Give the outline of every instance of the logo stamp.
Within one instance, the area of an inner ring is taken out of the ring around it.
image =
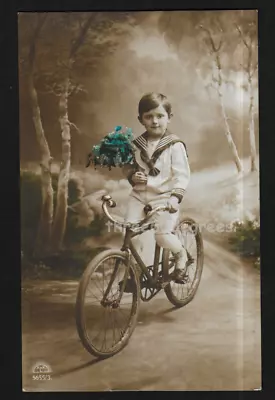
[[[48,364],[43,361],[38,361],[32,368],[32,378],[33,380],[42,381],[51,380],[52,378],[51,376],[52,370],[49,364]]]

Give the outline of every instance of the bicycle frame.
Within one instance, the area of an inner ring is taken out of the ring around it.
[[[131,228],[126,228],[126,231],[123,245],[121,249],[123,251],[129,251],[136,261],[142,271],[147,278],[149,283],[152,287],[156,287],[158,276],[158,268],[160,261],[160,251],[161,249],[156,242],[155,249],[154,259],[153,266],[153,279],[150,274],[145,264],[139,255],[131,239],[134,237],[139,235],[145,231],[153,228],[151,223],[149,226],[142,229],[137,232],[133,231]]]
[[[122,246],[121,250],[127,253],[128,262],[126,268],[120,291],[120,295],[115,304],[119,304],[120,301],[125,288],[127,279],[129,274],[130,263],[130,259],[131,255],[133,256],[152,288],[157,288],[158,278],[158,270],[160,254],[160,248],[156,243],[155,247],[155,251],[153,269],[153,278],[150,274],[147,267],[143,261],[138,254],[133,244],[131,239],[135,236],[139,235],[144,232],[152,229],[155,225],[154,221],[144,226],[145,221],[147,221],[150,216],[140,221],[136,224],[128,224],[120,223],[113,219],[109,213],[107,209],[107,204],[112,208],[116,206],[116,204],[109,195],[105,195],[102,197],[103,203],[103,210],[105,214],[111,222],[116,223],[120,226],[125,227],[126,229],[123,246]],[[102,305],[106,303],[108,294],[113,283],[118,269],[118,265],[116,264],[109,283],[107,288],[103,296]],[[156,209],[155,208],[154,212],[161,210],[168,210],[168,207],[160,207]],[[136,226],[137,230],[133,229],[134,226]]]

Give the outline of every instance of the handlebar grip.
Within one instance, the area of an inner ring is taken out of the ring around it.
[[[103,195],[101,199],[102,199],[102,201],[107,203],[109,207],[113,208],[116,207],[116,203],[112,198],[110,195]]]
[[[113,208],[116,207],[116,202],[113,200],[109,200],[108,203],[109,207]]]

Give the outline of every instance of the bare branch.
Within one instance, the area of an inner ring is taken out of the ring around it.
[[[73,123],[69,121],[68,120],[69,125],[73,127],[79,135],[80,133],[81,135],[81,132],[79,128]]]
[[[219,52],[222,46],[223,42],[221,39],[218,47],[217,50],[217,52]]]
[[[238,119],[233,117],[227,117],[227,120],[235,122],[238,122]]]
[[[212,89],[216,91],[217,91],[217,86],[212,82],[210,83],[209,84],[205,86],[205,88],[208,94],[210,95],[211,88]]]
[[[35,61],[36,43],[38,38],[40,34],[47,17],[47,13],[45,13],[41,19],[41,22],[39,17],[37,20],[37,22],[36,27],[33,33],[30,45],[29,52],[29,64],[31,72],[33,71],[34,59]]]
[[[246,47],[248,51],[248,56],[247,65],[245,68],[242,64],[242,66],[247,73],[250,80],[251,78],[251,69],[252,51],[252,38],[250,38],[250,42],[249,44],[245,37],[240,27],[236,24],[235,25],[241,37],[242,41]]]
[[[223,82],[228,85],[235,86],[235,82],[229,79],[224,79]]]
[[[78,92],[82,92],[88,94],[88,90],[87,90],[80,86],[78,89]]]
[[[82,44],[84,40],[88,30],[96,14],[94,13],[93,12],[84,24],[80,33],[76,40],[74,41],[70,51],[69,59],[72,60],[78,50]]]
[[[82,21],[79,17],[78,22],[78,26],[80,30],[83,29]]]
[[[46,90],[39,90],[39,93],[44,94],[52,94],[57,97],[60,97],[62,93],[62,90],[58,84],[54,83],[53,85],[46,84]]]
[[[75,85],[71,84],[71,89],[69,93],[69,96],[72,96],[77,93],[81,92],[88,93],[86,89],[83,88],[81,84],[77,84]]]
[[[247,69],[249,73],[249,75],[251,75],[252,61],[252,47],[251,45],[248,49],[248,58],[247,65]]]
[[[243,33],[238,25],[238,24],[235,23],[236,28],[238,31],[240,35],[243,42],[248,49],[249,49],[249,46],[243,34]]]
[[[254,67],[251,73],[251,79],[253,77],[258,68],[258,62],[257,62]]]
[[[219,51],[219,50],[220,49],[216,48],[213,38],[212,34],[209,29],[206,28],[202,25],[200,25],[200,28],[206,32],[210,41],[210,42],[213,52],[215,52],[215,53]]]

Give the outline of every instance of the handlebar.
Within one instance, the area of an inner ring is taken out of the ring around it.
[[[113,208],[116,207],[116,202],[114,201],[110,195],[105,195],[101,197],[103,202],[102,204],[102,208],[104,213],[110,221],[119,226],[124,228],[139,227],[143,225],[146,222],[155,214],[160,211],[170,211],[170,207],[168,206],[159,206],[154,209],[151,209],[151,207],[145,206],[146,217],[140,221],[131,223],[131,222],[126,223],[120,222],[114,219],[110,214],[107,207]]]

